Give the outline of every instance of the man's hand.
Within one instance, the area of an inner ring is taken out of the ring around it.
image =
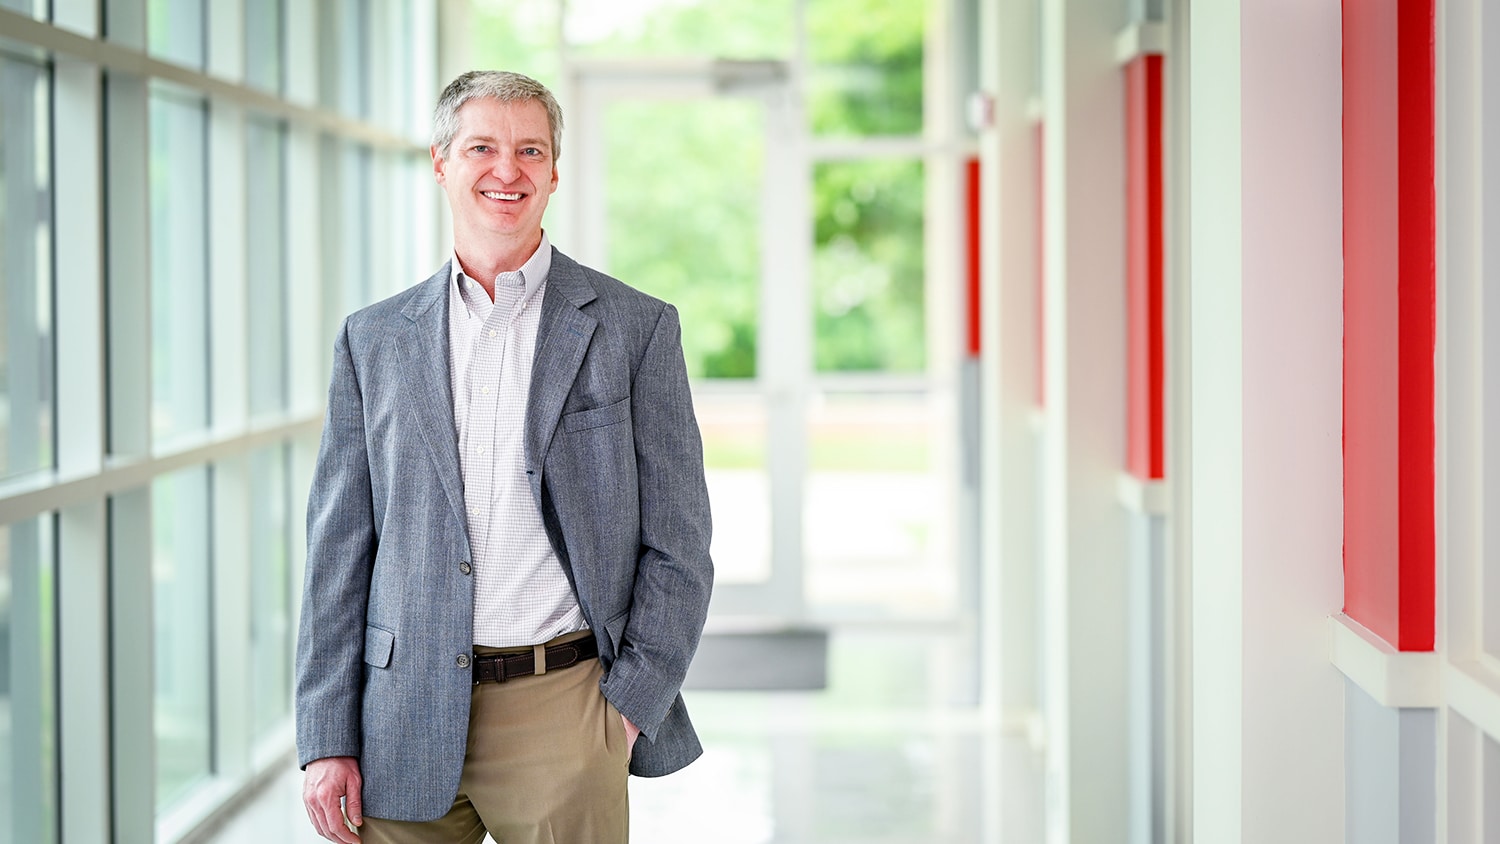
[[[344,844],[357,844],[360,840],[358,834],[346,825],[345,818],[356,827],[362,825],[361,787],[362,782],[357,759],[353,757],[328,757],[307,764],[303,793],[304,803],[310,819],[318,833],[326,839]]]
[[[622,714],[621,716],[625,729],[627,741],[627,760],[629,760],[633,754],[633,748],[641,732],[638,727]]]

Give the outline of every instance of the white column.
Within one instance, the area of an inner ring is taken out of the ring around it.
[[[69,128],[53,136],[57,159],[70,165],[53,170],[56,231],[56,268],[59,297],[69,302],[69,318],[57,320],[57,468],[63,476],[97,473],[104,465],[105,433],[105,249],[101,192],[96,187],[103,182],[103,90],[99,65],[60,57],[54,63],[53,107],[56,125]],[[102,501],[81,503],[60,510],[58,526],[58,661],[69,669],[58,672],[62,835],[67,842],[104,842],[110,839],[110,713],[108,697],[109,653],[106,508]],[[78,28],[97,26],[97,12],[81,11]]]
[[[992,99],[993,121],[980,136],[983,240],[981,278],[981,429],[982,433],[981,562],[987,594],[981,619],[999,629],[984,640],[1000,642],[999,666],[987,665],[986,700],[999,700],[1003,722],[1014,727],[1032,724],[1039,715],[1038,665],[1036,452],[1033,422],[1036,366],[1036,161],[1030,103],[1037,48],[1035,10],[1033,3],[981,4],[981,89]]]
[[[1192,704],[1193,708],[1193,841],[1233,843],[1242,841],[1242,659],[1241,586],[1242,552],[1241,275],[1240,2],[1195,5],[1190,14],[1189,186],[1191,207],[1190,325],[1188,390],[1192,430],[1190,465],[1193,608]]]
[[[1194,5],[1191,24],[1191,412],[1191,514],[1193,598],[1194,839],[1200,841],[1343,840],[1343,683],[1329,661],[1327,620],[1342,604],[1341,344],[1342,340],[1341,91],[1339,3],[1268,2]]]
[[[1327,618],[1343,608],[1342,377],[1343,313],[1341,4],[1333,1],[1278,0],[1241,5],[1242,268],[1243,569],[1244,840],[1338,841],[1343,839],[1343,678],[1329,661]]]
[[[1124,220],[1123,86],[1115,59],[1114,37],[1124,24],[1124,5],[1116,0],[1054,0],[1044,7],[1042,31],[1044,148],[1044,294],[1045,416],[1041,464],[1043,476],[1042,508],[1043,602],[1047,671],[1045,681],[1049,803],[1048,842],[1119,842],[1128,819],[1127,725],[1127,524],[1115,493],[1124,454]]]

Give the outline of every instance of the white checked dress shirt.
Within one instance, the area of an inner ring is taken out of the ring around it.
[[[451,383],[475,583],[474,643],[481,646],[508,647],[535,645],[586,627],[577,598],[548,539],[531,492],[524,452],[525,418],[542,301],[551,261],[551,245],[544,234],[539,248],[518,272],[502,273],[495,279],[493,303],[480,284],[464,275],[455,254],[449,288],[449,334]]]

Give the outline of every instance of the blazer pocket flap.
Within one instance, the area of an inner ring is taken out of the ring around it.
[[[378,627],[367,625],[365,633],[364,661],[373,667],[388,668],[393,649],[394,633]]]
[[[626,421],[629,417],[629,397],[612,404],[596,408],[573,412],[565,415],[562,420],[565,430],[571,432],[611,425]]]

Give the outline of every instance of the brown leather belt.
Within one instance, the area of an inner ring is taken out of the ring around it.
[[[536,674],[535,649],[522,652],[475,657],[473,665],[473,684],[490,681],[503,683],[512,678]],[[598,656],[597,643],[591,635],[577,640],[551,646],[544,649],[545,671],[561,670]]]

